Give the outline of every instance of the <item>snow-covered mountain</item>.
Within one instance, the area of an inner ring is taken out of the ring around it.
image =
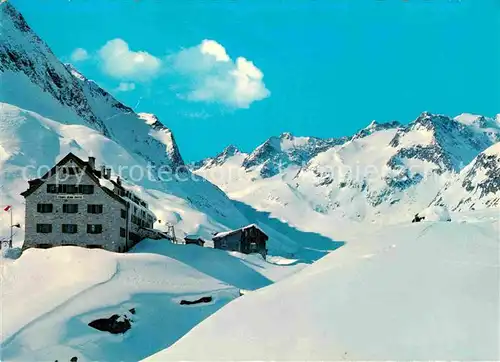
[[[258,167],[261,176],[265,178],[274,176],[279,173],[282,169],[292,165],[300,165],[307,162],[319,153],[333,146],[344,143],[346,139],[321,139],[313,137],[296,137],[289,133],[284,133],[279,137],[272,137],[257,148],[243,160],[242,166],[247,170]]]
[[[166,137],[158,136],[158,132],[168,134],[168,129],[157,119],[153,127],[129,107],[122,104],[106,91],[77,71],[73,66],[62,64],[43,41],[34,33],[20,13],[8,2],[2,2],[0,6],[1,27],[0,44],[1,101],[39,114],[62,123],[84,125],[100,132],[121,144],[132,154],[154,165],[176,167],[181,166],[183,162],[173,136]]]
[[[271,138],[250,154],[225,151],[215,158],[202,161],[194,168],[196,172],[221,187],[231,197],[307,230],[319,231],[332,237],[342,235],[341,229],[351,230],[354,222],[389,223],[407,220],[433,202],[439,194],[456,182],[458,186],[448,193],[453,192],[455,198],[472,187],[463,181],[455,181],[460,173],[472,167],[468,165],[479,160],[484,163],[485,156],[477,157],[483,151],[500,141],[500,123],[495,119],[467,114],[463,114],[455,118],[425,112],[407,125],[394,121],[386,123],[373,122],[349,138],[322,140],[285,134],[278,138]],[[466,205],[484,207],[498,205],[493,201],[486,202],[485,197],[496,199],[500,196],[497,189],[488,185],[489,192],[475,192],[468,201],[460,199],[445,205],[453,207],[460,203],[462,211]],[[486,173],[480,183],[487,185],[498,183],[498,175],[492,171]],[[499,163],[490,156],[487,168],[494,168]]]
[[[336,139],[294,136],[288,133],[271,138],[249,154],[229,145],[222,153],[186,169],[172,132],[152,113],[139,113],[122,103],[70,65],[61,63],[9,2],[0,1],[0,205],[13,205],[14,222],[24,223],[24,204],[20,193],[27,188],[27,180],[40,176],[70,151],[83,159],[92,156],[122,176],[122,184],[142,197],[161,221],[155,227],[174,225],[178,239],[189,233],[210,239],[213,233],[256,222],[269,236],[267,260],[259,256],[145,239],[126,255],[67,246],[48,250],[30,249],[13,261],[10,248],[0,260],[0,338],[1,360],[28,360],[137,361],[168,347],[152,360],[323,359],[498,359],[498,210],[481,210],[482,217],[452,213],[451,222],[429,221],[411,225],[413,215],[433,203],[459,211],[500,206],[500,120],[467,114],[453,118],[425,113],[409,124],[373,122],[352,136]],[[131,329],[121,336],[90,328],[89,323],[114,316],[131,322]],[[0,237],[10,234],[8,215],[0,209]],[[305,267],[342,245],[339,250],[310,267]],[[13,246],[20,246],[23,236],[21,227]],[[205,304],[182,304],[209,297]],[[36,301],[28,306],[22,300]]]
[[[245,154],[242,163],[242,167],[246,170],[259,169],[259,173],[262,178],[268,178],[277,175],[285,168],[292,165],[300,165],[307,162],[318,154],[336,145],[343,144],[348,138],[336,138],[324,139],[313,137],[296,137],[290,133],[284,133],[277,137],[272,137],[258,147],[251,154]],[[194,164],[193,170],[203,168],[211,168],[215,166],[221,166],[228,158],[242,153],[235,146],[230,145],[221,153],[213,158],[206,159]]]
[[[175,225],[177,236],[181,238],[186,234],[198,234],[210,240],[214,232],[233,229],[256,221],[272,238],[269,247],[271,253],[295,253],[302,247],[298,243],[269,225],[262,225],[267,217],[254,214],[250,209],[242,211],[217,187],[187,170],[172,132],[153,114],[136,112],[120,102],[94,82],[88,79],[71,65],[61,63],[46,44],[36,35],[19,12],[8,2],[0,2],[1,29],[0,43],[0,205],[13,205],[15,221],[23,225],[24,215],[24,200],[19,194],[26,189],[28,179],[40,177],[40,167],[51,167],[70,151],[85,160],[89,156],[94,156],[99,164],[106,164],[147,201],[162,223],[155,226],[161,229],[168,223]],[[0,238],[9,234],[8,213],[0,213]],[[23,229],[16,234],[15,240],[22,243]],[[140,180],[133,180],[134,176],[141,175]]]
[[[434,203],[438,205],[447,205],[454,211],[462,211],[487,208],[500,206],[500,143],[496,143],[481,153],[439,192]]]
[[[97,163],[109,166],[116,175],[120,174],[124,182],[145,198],[162,223],[156,226],[164,229],[166,222],[175,224],[181,238],[183,233],[200,233],[210,237],[212,232],[234,227],[249,222],[235,207],[231,201],[216,187],[201,178],[195,179],[187,172],[182,175],[184,182],[179,182],[173,173],[163,173],[164,179],[160,179],[154,172],[148,173],[149,163],[135,154],[131,154],[126,148],[94,129],[82,125],[66,124],[40,116],[39,114],[4,103],[0,103],[0,186],[0,196],[2,205],[14,205],[15,221],[23,224],[24,216],[24,201],[20,193],[27,188],[27,180],[39,177],[70,151],[85,160],[90,154],[97,158]],[[7,235],[8,221],[0,222],[0,235]],[[0,218],[6,218],[8,213],[1,213]],[[19,234],[16,239],[22,241],[22,234]]]

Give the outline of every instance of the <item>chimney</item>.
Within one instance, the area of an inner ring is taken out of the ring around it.
[[[104,168],[104,178],[106,179],[110,179],[111,175],[111,169],[109,168]]]
[[[121,185],[121,180],[120,176],[117,176],[116,182],[120,187]]]
[[[95,157],[88,157],[88,162],[87,162],[91,170],[95,170]]]
[[[105,178],[106,169],[105,165],[102,165],[100,166],[101,178]]]

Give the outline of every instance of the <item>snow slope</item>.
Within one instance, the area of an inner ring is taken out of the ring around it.
[[[132,253],[122,254],[72,247],[58,247],[47,250],[29,249],[16,261],[5,260],[1,263],[2,303],[1,323],[2,361],[27,360],[67,361],[75,355],[82,361],[136,361],[169,346],[199,322],[238,296],[240,288],[251,290],[267,285],[302,268],[301,264],[282,266],[265,262],[260,256],[235,254],[189,245],[173,245],[166,241],[143,241]],[[122,335],[113,335],[95,330],[86,325],[94,319],[109,317],[114,314],[127,314],[133,321],[131,330]],[[183,306],[178,303],[183,299],[195,300],[203,296],[212,296],[213,302],[206,304]],[[135,307],[135,315],[128,311]]]
[[[24,220],[24,201],[20,193],[27,188],[27,180],[42,175],[36,175],[38,171],[43,174],[70,151],[85,160],[91,155],[96,157],[98,164],[102,163],[107,165],[115,171],[135,169],[135,175],[142,173],[146,176],[135,182],[131,180],[134,174],[123,171],[122,176],[126,185],[141,195],[149,204],[152,210],[163,223],[156,226],[161,229],[166,228],[165,221],[174,224],[180,238],[185,233],[198,233],[207,238],[214,232],[243,225],[249,222],[222,192],[211,184],[200,178],[193,178],[188,171],[182,176],[183,182],[178,181],[173,175],[165,174],[163,181],[154,173],[147,178],[148,162],[138,159],[119,144],[96,131],[83,125],[71,125],[63,124],[11,105],[0,104],[0,144],[4,150],[0,162],[0,193],[2,204],[14,205],[15,218],[17,222]],[[0,217],[4,220],[9,215],[3,212]],[[8,234],[5,228],[0,230],[2,235]],[[22,240],[22,234],[19,234],[17,240]],[[2,228],[9,223],[1,222]]]
[[[181,166],[183,162],[173,137],[158,137],[159,128],[167,133],[171,132],[157,120],[156,125],[149,125],[129,107],[124,105],[95,83],[78,72],[73,66],[62,64],[55,56],[47,45],[33,31],[22,16],[9,2],[3,1],[0,5],[0,16],[2,27],[0,34],[0,75],[1,81],[0,102],[11,104],[65,124],[85,125],[98,131],[121,144],[134,157],[145,160],[154,165],[176,167]]]
[[[345,246],[289,278],[273,285],[237,299],[197,326],[170,348],[151,357],[146,361],[211,360],[223,361],[236,360],[496,360],[500,358],[499,343],[499,237],[499,214],[492,210],[481,214],[454,215],[454,222],[427,222],[397,225],[349,239]],[[203,348],[196,348],[202,342]]]

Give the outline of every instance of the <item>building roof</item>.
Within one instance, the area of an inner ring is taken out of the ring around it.
[[[202,238],[198,236],[193,235],[189,236],[190,235],[186,236],[185,235],[184,240],[187,242],[201,242],[203,244],[207,242]]]
[[[20,194],[26,198],[44,184],[46,180],[52,176],[57,172],[57,168],[64,165],[70,161],[75,162],[105,193],[109,196],[122,203],[126,204],[125,200],[123,200],[120,196],[116,195],[113,191],[101,186],[99,179],[101,175],[101,172],[92,168],[89,164],[70,152],[63,158],[50,170],[40,178],[38,179],[28,181],[30,187],[25,191]],[[118,186],[115,182],[111,182]]]
[[[184,239],[188,239],[195,240],[199,239],[203,240],[203,239],[200,235],[196,234],[189,234],[185,235]]]
[[[218,233],[211,238],[214,240],[218,240],[243,231],[252,228],[254,228],[258,230],[267,237],[267,234],[259,227],[255,224],[251,224],[241,228],[227,231]]]

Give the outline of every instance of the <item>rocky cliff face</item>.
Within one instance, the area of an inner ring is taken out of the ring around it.
[[[77,117],[81,119],[94,128],[107,133],[106,125],[93,114],[90,104],[85,96],[82,86],[78,80],[71,75],[69,70],[62,64],[58,60],[47,45],[34,33],[20,13],[9,2],[1,2],[0,7],[0,16],[2,23],[2,30],[0,34],[0,72],[2,72],[2,98],[9,103],[19,103],[9,101],[15,96],[9,87],[10,83],[14,83],[16,79],[25,78],[23,83],[28,82],[38,87],[40,92],[48,93],[55,100],[63,106],[71,108]],[[18,96],[30,98],[30,95],[22,92]],[[21,106],[30,101],[26,100]]]
[[[191,166],[195,170],[202,168],[212,168],[218,166],[222,166],[230,158],[236,155],[241,153],[235,145],[229,145],[220,153],[213,158],[209,158],[196,162]]]
[[[434,163],[438,166],[437,172],[451,171],[458,172],[469,163],[479,153],[500,139],[498,125],[494,131],[479,125],[467,125],[449,117],[441,115],[435,115],[425,112],[406,127],[399,130],[389,144],[399,150],[393,158],[417,159]],[[397,163],[396,159],[391,159],[389,163]],[[422,138],[417,141],[417,137]]]
[[[278,137],[272,137],[251,153],[244,161],[242,165],[245,169],[249,170],[258,167],[260,168],[260,175],[265,178],[276,175],[291,165],[301,165],[306,163],[315,156],[331,147],[344,143],[346,139],[323,139],[312,137],[296,137],[290,133],[284,133]]]
[[[436,197],[434,204],[439,205],[446,205],[455,211],[462,211],[486,208],[500,206],[500,143],[497,143],[480,154],[451,181],[442,189]]]

